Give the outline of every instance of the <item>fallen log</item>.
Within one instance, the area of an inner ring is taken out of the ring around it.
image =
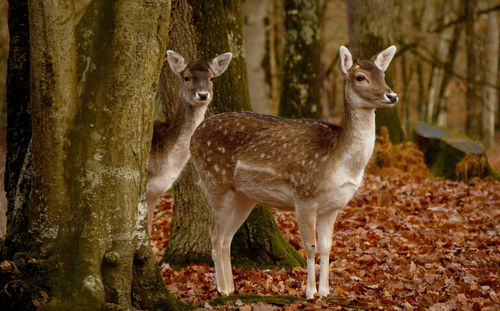
[[[465,135],[442,128],[426,124],[421,122],[416,125],[414,133],[416,142],[419,148],[424,154],[424,159],[430,170],[430,176],[438,176],[454,180],[462,180],[466,181],[473,177],[481,177],[492,176],[495,180],[500,180],[500,174],[494,170],[488,161],[485,149],[482,144],[469,138]]]

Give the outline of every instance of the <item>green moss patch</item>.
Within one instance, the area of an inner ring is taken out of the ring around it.
[[[268,303],[274,305],[281,306],[293,303],[297,301],[305,301],[305,298],[288,295],[265,296],[250,294],[236,294],[238,295],[233,295],[222,297],[215,298],[209,301],[209,305],[216,306],[224,304],[228,302],[233,302],[237,300],[241,300],[244,304],[250,304],[260,302]]]

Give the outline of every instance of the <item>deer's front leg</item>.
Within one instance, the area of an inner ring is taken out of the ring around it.
[[[338,209],[334,210],[334,211],[318,215],[318,238],[319,242],[320,262],[320,277],[318,293],[320,297],[325,297],[329,295],[329,257],[331,248],[333,231],[336,218],[339,210]]]
[[[316,287],[315,278],[315,262],[316,244],[315,233],[316,217],[315,213],[308,210],[303,210],[304,206],[300,207],[296,207],[296,216],[298,225],[304,248],[305,248],[307,260],[307,274],[306,297],[308,299],[313,299],[317,291]]]

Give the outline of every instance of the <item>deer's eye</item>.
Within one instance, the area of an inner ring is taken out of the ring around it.
[[[190,81],[190,78],[186,76],[185,78],[184,76],[184,81],[187,81],[185,82]]]
[[[358,75],[357,77],[356,75],[356,80],[359,81],[364,81],[366,79],[364,75]]]
[[[211,76],[210,81],[213,81],[214,79],[214,77],[212,77]]]

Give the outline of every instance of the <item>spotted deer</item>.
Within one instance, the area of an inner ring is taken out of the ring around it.
[[[339,210],[345,206],[361,183],[365,167],[373,151],[375,139],[375,109],[391,107],[398,101],[398,97],[386,83],[384,74],[397,50],[393,45],[375,56],[373,60],[354,60],[346,47],[340,46],[340,69],[343,79],[345,116],[342,127],[321,121],[288,119],[248,112],[237,112],[221,114],[208,118],[198,127],[191,139],[190,149],[198,172],[206,190],[213,213],[210,234],[212,246],[212,256],[215,266],[217,287],[220,294],[229,294],[234,291],[230,254],[230,244],[235,233],[245,220],[255,205],[260,204],[282,210],[295,212],[307,260],[307,274],[306,297],[311,300],[317,292],[315,278],[316,224],[319,243],[320,265],[319,296],[324,297],[329,294],[329,259],[334,224]]]
[[[183,57],[170,49],[167,53],[167,60],[173,72],[182,79],[182,83],[175,113],[169,125],[162,123],[155,123],[154,128],[152,145],[149,160],[147,187],[148,217],[148,226],[151,233],[153,210],[160,195],[170,188],[177,178],[190,157],[189,144],[191,136],[203,119],[208,105],[213,97],[213,79],[223,73],[227,69],[232,57],[232,53],[225,53],[216,57],[208,64],[197,62],[186,63]]]

